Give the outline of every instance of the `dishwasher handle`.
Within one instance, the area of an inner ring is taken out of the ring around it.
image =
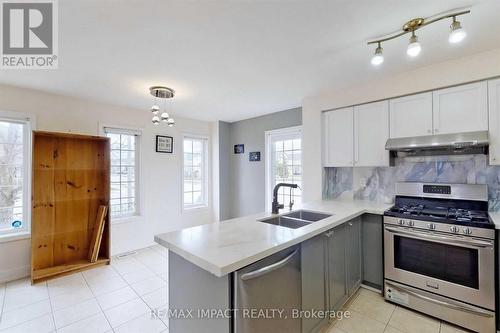
[[[248,280],[262,276],[282,267],[288,264],[298,252],[298,250],[295,250],[289,255],[285,258],[277,262],[272,264],[248,273],[242,274],[240,278],[243,280]]]

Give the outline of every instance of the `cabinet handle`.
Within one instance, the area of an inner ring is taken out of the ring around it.
[[[433,132],[438,133],[439,131],[439,129],[437,128],[433,130],[435,131]]]
[[[428,128],[427,133],[432,133],[432,131],[433,130],[429,129]]]
[[[334,232],[333,230],[328,232],[324,235],[329,238],[332,236],[333,236]]]
[[[348,226],[353,226],[353,223],[352,222],[348,222]]]

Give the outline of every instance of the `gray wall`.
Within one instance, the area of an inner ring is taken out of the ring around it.
[[[265,131],[302,125],[302,108],[296,108],[233,123],[219,123],[219,158],[220,172],[219,176],[220,196],[220,220],[257,213],[265,210]],[[249,162],[249,152],[261,151],[261,162]],[[234,144],[245,144],[245,154],[233,154],[233,148]]]

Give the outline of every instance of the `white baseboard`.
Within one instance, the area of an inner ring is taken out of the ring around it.
[[[30,276],[30,267],[31,266],[27,265],[25,266],[9,270],[4,270],[0,271],[0,283],[3,283],[12,281]]]

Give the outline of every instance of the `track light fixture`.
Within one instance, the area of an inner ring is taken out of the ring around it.
[[[431,24],[445,19],[452,18],[452,22],[450,28],[450,34],[448,39],[450,44],[456,44],[461,42],[466,37],[466,33],[457,19],[458,16],[469,14],[471,10],[455,10],[442,15],[426,18],[416,18],[409,21],[404,24],[400,31],[375,40],[369,41],[367,45],[378,44],[374,54],[371,59],[371,64],[375,66],[381,65],[384,61],[382,43],[392,40],[407,34],[411,34],[411,35],[407,49],[407,55],[411,57],[416,57],[421,53],[422,47],[415,32],[419,29]]]

